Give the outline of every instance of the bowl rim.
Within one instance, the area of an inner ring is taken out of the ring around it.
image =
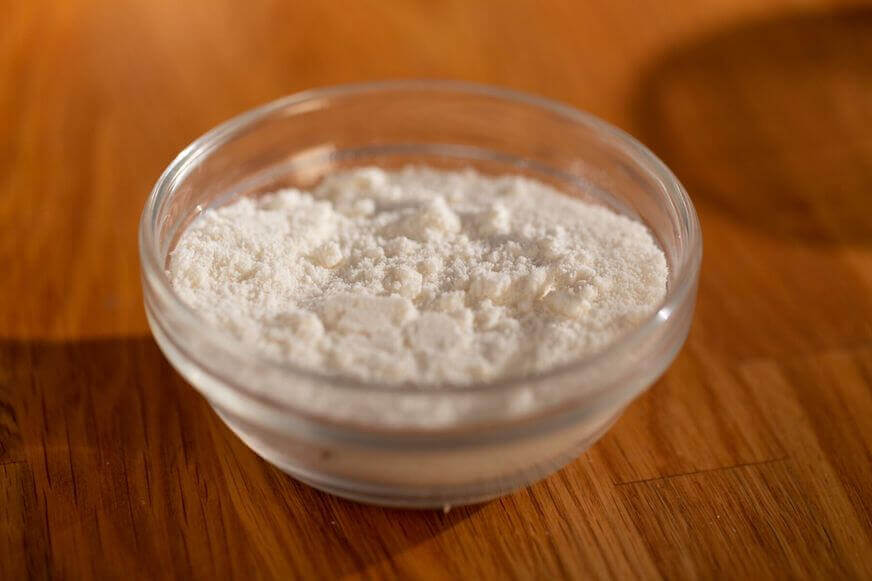
[[[626,132],[595,116],[559,101],[502,87],[456,80],[405,79],[334,85],[297,92],[251,109],[227,120],[203,134],[182,150],[161,174],[148,196],[139,220],[138,242],[143,281],[172,308],[174,317],[182,317],[183,323],[209,331],[200,338],[225,353],[252,358],[259,364],[286,374],[328,384],[331,388],[361,392],[447,397],[504,391],[557,377],[593,366],[618,350],[628,347],[667,322],[677,307],[687,300],[696,284],[702,256],[702,237],[697,213],[685,189],[668,167],[644,145]],[[438,383],[388,385],[309,369],[265,355],[243,341],[216,328],[184,301],[173,288],[165,269],[154,233],[162,203],[195,166],[196,162],[250,127],[282,110],[298,108],[309,112],[313,101],[395,91],[465,94],[493,98],[546,111],[593,130],[629,157],[637,167],[652,176],[681,221],[679,233],[684,240],[686,250],[678,264],[670,265],[672,282],[659,306],[639,324],[600,350],[539,372],[466,384]],[[233,380],[231,386],[248,396],[279,408],[296,409],[291,403],[252,389]],[[197,364],[213,375],[229,380],[195,357]]]

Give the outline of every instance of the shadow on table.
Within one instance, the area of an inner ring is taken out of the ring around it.
[[[738,222],[773,236],[809,243],[850,242],[867,244],[872,242],[872,66],[872,8],[855,8],[842,11],[796,15],[731,27],[668,54],[653,66],[641,81],[634,104],[634,121],[640,136],[679,176],[695,201],[704,208],[722,212]]]
[[[65,342],[0,340],[0,487],[7,491],[6,501],[21,515],[20,524],[9,524],[11,536],[18,538],[20,564],[32,573],[64,570],[65,565],[90,561],[98,574],[110,576],[135,569],[153,577],[172,573],[184,577],[246,576],[250,574],[305,577],[330,577],[365,569],[468,519],[478,508],[458,508],[450,512],[390,510],[356,504],[326,495],[297,482],[258,458],[223,425],[206,402],[174,372],[149,337]]]

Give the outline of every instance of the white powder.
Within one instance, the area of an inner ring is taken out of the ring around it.
[[[489,177],[472,171],[452,172],[411,166],[395,172],[369,168],[333,173],[310,192],[288,189],[256,199],[243,198],[225,207],[206,210],[184,233],[171,257],[169,274],[180,297],[216,325],[270,355],[311,369],[386,383],[463,383],[533,373],[596,351],[650,315],[666,294],[667,266],[665,256],[642,223],[564,195],[543,183],[515,176]]]

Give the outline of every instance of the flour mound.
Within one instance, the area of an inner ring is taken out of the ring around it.
[[[224,207],[204,211],[183,234],[171,257],[168,275],[181,298],[217,326],[273,357],[313,370],[390,384],[462,384],[538,372],[601,349],[650,315],[666,295],[667,260],[645,226],[608,209],[568,197],[541,182],[514,176],[489,177],[470,170],[456,172],[409,166],[399,172],[367,168],[332,173],[311,191],[287,189],[256,199],[242,198]]]

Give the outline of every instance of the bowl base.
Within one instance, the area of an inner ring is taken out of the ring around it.
[[[541,462],[524,470],[496,479],[447,486],[443,485],[437,488],[397,486],[337,478],[328,474],[314,472],[291,461],[284,455],[276,452],[243,430],[217,408],[216,412],[232,432],[250,449],[265,461],[297,480],[320,491],[355,502],[391,508],[449,510],[454,507],[483,503],[515,492],[539,481],[558,471],[577,458],[592,445],[610,428],[620,415],[620,411],[609,418],[587,437],[548,462]]]

